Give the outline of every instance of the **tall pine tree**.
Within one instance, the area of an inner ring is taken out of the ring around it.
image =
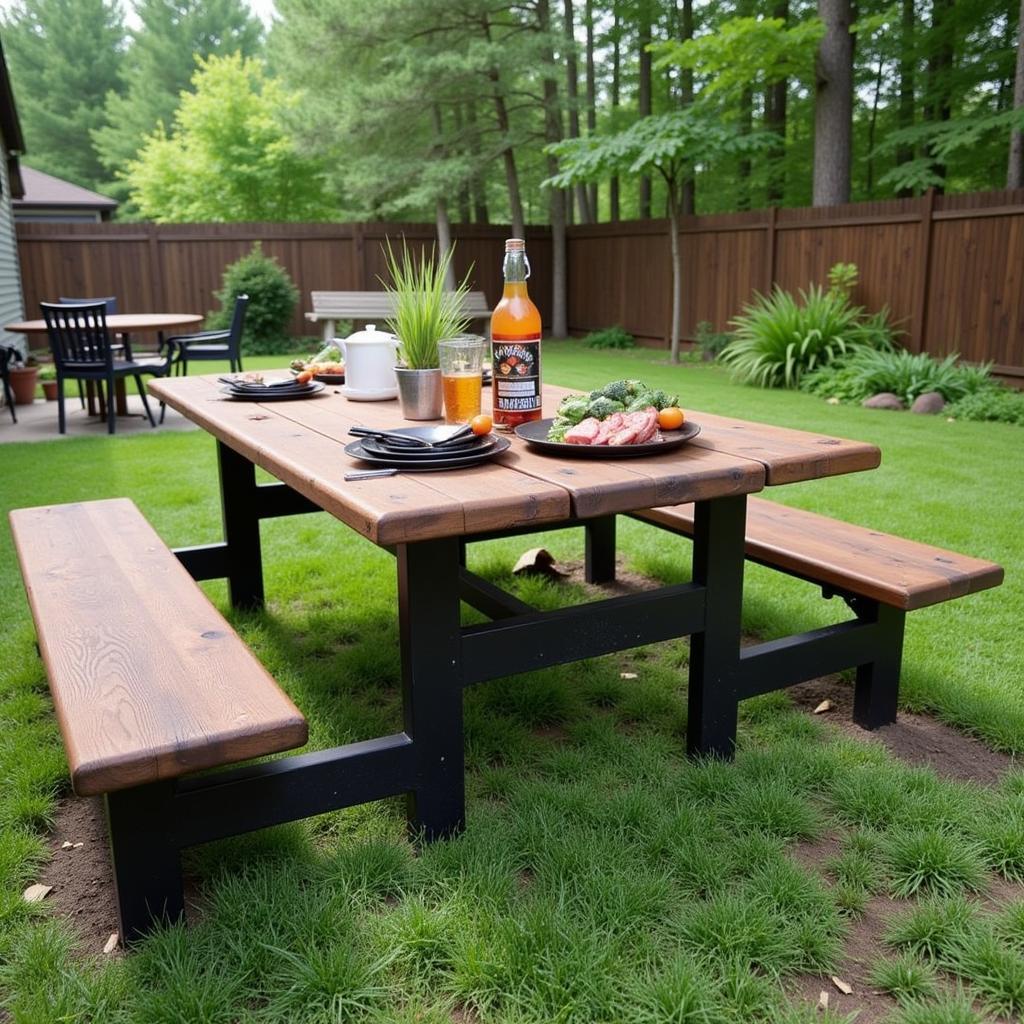
[[[123,54],[124,27],[118,0],[26,0],[9,12],[2,22],[3,37],[26,144],[26,164],[88,188],[96,188],[105,176],[89,134],[103,125],[105,97],[120,88],[118,70]]]

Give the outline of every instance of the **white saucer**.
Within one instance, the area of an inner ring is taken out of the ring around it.
[[[397,387],[378,389],[354,389],[347,386],[342,386],[337,390],[346,398],[353,401],[382,401],[395,399],[399,396]]]

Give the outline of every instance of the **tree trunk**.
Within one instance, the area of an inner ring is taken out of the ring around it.
[[[488,69],[487,74],[492,86],[492,93],[497,125],[502,143],[502,157],[505,173],[513,237],[525,238],[525,222],[514,151],[509,138],[510,123],[498,69],[492,64]],[[488,43],[492,42],[490,24],[486,15],[480,20],[484,36]]]
[[[576,52],[575,30],[573,0],[563,0],[563,15],[566,46],[566,69],[568,118],[569,124],[569,138],[580,138],[579,98],[578,89],[578,68]],[[584,224],[592,223],[586,185],[580,181],[574,188],[576,204],[579,213],[578,222]]]
[[[787,129],[788,80],[784,78],[767,86],[765,97],[765,128],[779,136],[781,143],[778,157],[770,160],[767,190],[767,201],[771,206],[782,202],[785,192],[785,145]],[[789,0],[781,0],[774,5],[772,16],[787,23],[789,16]]]
[[[874,157],[873,153],[875,142],[877,118],[883,81],[883,74],[885,61],[881,52],[879,55],[868,134],[867,147],[866,188],[867,195],[869,199],[873,197],[874,173]]]
[[[914,125],[915,107],[916,39],[915,28],[915,0],[902,0],[902,14],[900,44],[899,75],[899,99],[897,111],[897,124],[899,129],[909,129]],[[897,166],[907,163],[914,159],[914,145],[904,143],[897,147],[895,157]],[[913,193],[913,189],[905,188],[898,192],[899,197],[910,197]]]
[[[652,56],[647,47],[651,40],[651,13],[649,0],[641,0],[638,35],[639,58],[638,113],[641,118],[651,115],[652,110]],[[641,176],[639,183],[639,216],[643,219],[651,218],[651,180],[649,176]]]
[[[672,304],[670,346],[670,361],[678,364],[681,332],[681,258],[679,242],[679,213],[675,183],[666,178],[668,197],[667,205],[668,209],[672,274]]]
[[[585,9],[586,31],[586,119],[588,135],[593,136],[597,129],[596,106],[596,82],[594,48],[595,49],[593,0],[586,0]],[[588,201],[592,219],[595,223],[599,219],[598,202],[598,187],[595,182],[588,186]]]
[[[953,27],[950,22],[954,0],[933,0],[929,45],[929,55],[926,68],[928,100],[925,109],[925,120],[940,123],[949,121],[952,113],[951,82],[954,59],[954,40]],[[927,151],[932,163],[932,172],[943,182],[935,186],[937,194],[943,194],[947,169],[945,164],[935,156],[930,145]]]
[[[751,176],[752,164],[749,156],[744,155],[740,159],[738,165],[738,176],[740,184],[740,190],[737,200],[737,208],[741,210],[751,209]],[[753,102],[753,90],[748,87],[742,90],[739,103],[739,131],[741,135],[748,135],[752,132]]]
[[[693,0],[683,0],[680,22],[680,38],[685,41],[693,39],[694,31]],[[691,175],[683,182],[680,206],[683,215],[692,215],[696,212],[695,191],[695,178]],[[693,103],[694,97],[694,77],[692,68],[683,68],[680,77],[680,97],[681,105],[685,107]]]
[[[471,210],[470,179],[466,178],[461,182],[458,190],[457,199],[459,218],[460,223],[467,224],[471,222]],[[456,103],[453,108],[453,113],[456,135],[459,150],[465,149],[465,127],[463,119],[463,113],[461,104]]]
[[[850,31],[851,21],[850,0],[818,0],[818,12],[825,26],[825,33],[819,46],[816,63],[815,123],[813,180],[813,206],[825,206],[849,202],[852,136],[853,62],[853,37]]]
[[[552,238],[552,302],[550,330],[554,337],[563,338],[568,336],[567,310],[567,267],[565,191],[553,187],[549,192],[549,214]],[[549,0],[537,0],[536,7],[539,29],[543,39],[545,67],[543,83],[545,119],[545,141],[550,144],[561,141],[562,125],[554,58],[547,41],[550,37],[550,13]],[[558,172],[557,158],[548,154],[546,158],[548,176],[554,176]]]
[[[621,81],[621,22],[618,4],[613,3],[613,42],[611,96],[611,109],[614,124],[620,103]],[[611,222],[617,222],[620,218],[620,184],[618,175],[613,175],[610,181],[610,193],[609,197],[610,209],[609,214]]]
[[[470,181],[470,189],[474,220],[478,223],[489,224],[489,213],[487,201],[486,182],[481,172],[477,170],[473,175]],[[474,102],[469,102],[466,109],[466,118],[468,129],[470,147],[472,152],[479,152],[480,148],[479,135],[477,128],[476,107]]]
[[[1024,188],[1024,133],[1020,130],[1012,130],[1010,138],[1007,178],[1007,188]],[[1024,108],[1024,0],[1022,0],[1018,28],[1018,35],[1013,100],[1014,110]]]
[[[436,201],[436,225],[438,241],[438,253],[439,259],[443,259],[449,252],[452,246],[451,228],[446,204],[444,199],[439,197]],[[445,288],[454,291],[456,287],[456,279],[453,263],[449,263],[445,277]]]

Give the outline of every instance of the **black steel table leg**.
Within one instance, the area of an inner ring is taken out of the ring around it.
[[[431,840],[461,832],[465,822],[463,723],[463,686],[460,611],[460,546],[457,537],[397,546],[400,633],[405,733],[412,738],[417,781],[408,801],[408,820],[411,833]]]
[[[174,840],[173,782],[162,782],[108,794],[105,799],[122,940],[127,942],[139,937],[151,928],[153,920],[177,921],[185,913],[179,850]]]
[[[873,661],[857,666],[853,716],[855,723],[865,729],[871,730],[896,721],[905,619],[905,612],[901,609],[875,602],[870,617],[879,627],[871,647],[875,655]]]
[[[616,576],[616,519],[614,515],[585,521],[585,578],[587,582],[596,584],[614,581]]]
[[[230,600],[233,607],[241,609],[260,609],[264,603],[264,594],[258,508],[258,496],[254,464],[221,442],[217,444],[224,534],[227,547],[227,574]]]
[[[705,587],[705,618],[703,631],[691,635],[688,707],[687,745],[689,753],[731,757],[735,748],[738,701],[737,685],[740,653],[746,495],[697,502],[695,509],[693,563],[693,582]]]

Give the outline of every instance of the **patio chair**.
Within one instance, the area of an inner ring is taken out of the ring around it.
[[[9,366],[18,354],[17,350],[11,347],[0,347],[0,379],[2,383],[4,399],[10,411],[13,422],[17,424],[17,419],[13,394],[11,389],[10,380]]]
[[[60,296],[57,301],[63,305],[71,305],[104,304],[107,316],[116,315],[118,312],[116,296],[88,298],[80,298]],[[116,353],[123,347],[126,359],[133,359],[129,338],[125,335],[120,335],[123,344],[115,344],[114,349]],[[78,384],[79,398],[82,408],[85,408],[85,393],[83,383],[79,379]]]
[[[167,339],[179,351],[176,360],[176,372],[187,376],[189,361],[201,361],[228,360],[232,372],[243,370],[240,348],[246,308],[249,300],[248,295],[238,295],[236,299],[230,327],[225,330],[204,331],[187,335],[177,336]]]
[[[66,434],[66,420],[64,402],[64,382],[69,379],[95,382],[103,400],[103,386],[107,387],[105,401],[108,432],[114,435],[116,427],[114,400],[115,382],[130,376],[134,378],[148,418],[154,428],[156,423],[149,405],[143,378],[144,374],[165,376],[171,367],[174,346],[170,346],[164,358],[146,361],[114,358],[114,350],[106,320],[106,304],[101,301],[96,303],[72,305],[41,303],[57,377],[59,433]]]

